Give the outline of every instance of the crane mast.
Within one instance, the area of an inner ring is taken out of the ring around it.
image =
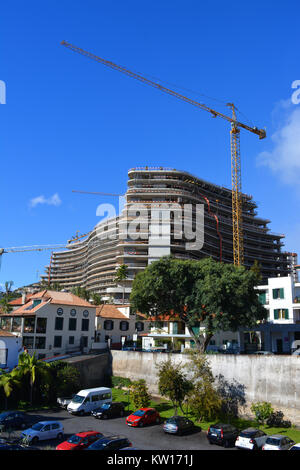
[[[243,235],[242,216],[242,197],[241,174],[240,137],[240,127],[259,136],[259,140],[266,137],[266,130],[250,126],[241,122],[236,119],[236,109],[233,103],[227,103],[232,110],[232,117],[226,115],[217,111],[202,103],[200,103],[177,92],[130,70],[113,62],[102,58],[82,49],[63,40],[61,44],[69,49],[81,54],[106,66],[122,73],[150,86],[208,112],[214,117],[219,117],[230,122],[231,126],[230,134],[231,138],[231,166],[232,188],[232,207],[233,253],[233,258],[234,264],[238,266],[243,264],[244,260]]]

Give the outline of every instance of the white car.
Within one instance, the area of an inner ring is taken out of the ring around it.
[[[300,450],[300,443],[298,443],[294,445],[288,450],[294,450],[292,451],[296,450]]]
[[[286,436],[278,434],[275,434],[271,436],[268,436],[265,444],[263,445],[262,450],[289,450],[295,443],[293,440]]]
[[[248,428],[242,431],[241,431],[235,442],[235,447],[241,449],[254,450],[258,450],[262,448],[262,447],[265,443],[268,437],[268,435],[262,431],[258,429],[252,428]]]
[[[21,438],[27,440],[31,443],[36,444],[39,440],[58,439],[62,439],[64,434],[64,429],[62,424],[58,421],[42,421],[35,424],[30,428],[25,430],[21,433]]]

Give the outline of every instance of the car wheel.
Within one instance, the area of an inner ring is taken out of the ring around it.
[[[144,425],[145,424],[141,421],[139,424],[139,427],[143,427]]]
[[[63,433],[59,433],[57,436],[57,439],[61,440],[63,437]]]
[[[160,419],[158,416],[156,419],[156,424],[159,424],[160,423]]]
[[[36,445],[38,443],[39,439],[36,435],[31,441],[32,444]]]
[[[108,417],[105,413],[102,417],[104,418],[102,419],[108,419]]]
[[[79,413],[79,416],[83,416],[84,415],[84,411],[82,409]]]
[[[124,411],[122,409],[120,412],[120,416],[123,417],[124,415]]]
[[[212,445],[213,445],[213,443],[210,439],[209,441],[209,444]]]
[[[229,440],[225,440],[224,445],[225,448],[229,448],[230,446],[230,441]]]

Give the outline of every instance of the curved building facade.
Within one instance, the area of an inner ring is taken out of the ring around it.
[[[129,296],[131,282],[136,274],[150,263],[164,255],[172,255],[181,259],[199,259],[210,256],[219,261],[233,264],[232,219],[231,190],[203,180],[187,172],[169,168],[158,168],[144,167],[129,169],[128,174],[128,188],[125,196],[126,202],[120,215],[98,224],[83,240],[70,243],[65,251],[53,253],[51,266],[47,268],[47,278],[50,269],[51,282],[58,282],[64,287],[82,286],[89,290],[113,297],[117,302],[121,297],[124,286],[117,286],[114,280],[116,268],[122,264],[128,265],[128,278],[125,284],[125,297]],[[289,275],[288,254],[282,251],[284,235],[272,233],[268,227],[270,221],[257,216],[257,206],[250,195],[243,194],[243,215],[244,265],[249,268],[258,260],[264,280],[270,277]]]

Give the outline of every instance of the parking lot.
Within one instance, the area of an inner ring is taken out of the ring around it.
[[[165,434],[163,430],[163,424],[151,425],[140,428],[132,428],[127,425],[124,418],[114,418],[106,420],[99,420],[90,415],[82,416],[71,415],[66,410],[57,410],[53,411],[33,412],[28,413],[35,421],[54,420],[60,420],[64,427],[64,441],[73,434],[83,431],[92,430],[101,432],[110,435],[119,435],[126,436],[131,442],[133,447],[142,450],[225,450],[217,445],[210,445],[207,440],[205,431],[202,431],[198,428],[192,433],[181,436]],[[36,447],[43,449],[54,449],[61,441],[56,440],[40,441]]]

